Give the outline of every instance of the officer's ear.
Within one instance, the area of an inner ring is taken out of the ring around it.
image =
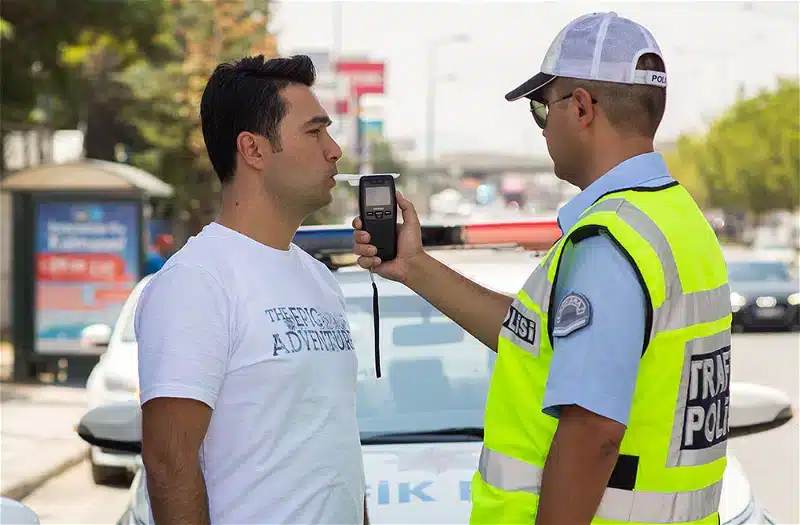
[[[573,104],[575,105],[577,112],[577,116],[582,128],[588,127],[595,118],[595,112],[594,99],[586,89],[578,87],[573,92]]]

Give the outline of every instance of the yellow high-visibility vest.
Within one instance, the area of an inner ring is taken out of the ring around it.
[[[629,421],[620,449],[619,459],[592,523],[717,524],[726,454],[728,425],[731,325],[731,307],[726,265],[716,235],[688,192],[675,181],[659,188],[634,188],[606,194],[585,211],[577,223],[551,248],[515,298],[500,331],[496,364],[490,383],[485,416],[485,437],[478,470],[472,479],[472,524],[535,523],[543,469],[558,422],[541,411],[552,351],[554,285],[564,247],[596,234],[606,235],[627,255],[637,271],[648,301],[645,336]]]

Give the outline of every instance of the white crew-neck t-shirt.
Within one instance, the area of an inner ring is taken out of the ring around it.
[[[207,488],[212,524],[363,524],[365,483],[355,403],[357,364],[341,290],[328,268],[293,244],[288,251],[272,249],[218,223],[211,223],[172,256],[146,287],[137,306],[135,326],[138,345],[141,404],[157,397],[182,397],[200,400],[213,409],[210,425],[199,453]]]

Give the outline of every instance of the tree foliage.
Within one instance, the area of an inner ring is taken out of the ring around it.
[[[165,7],[164,0],[138,0],[130,2],[73,2],[66,10],[64,3],[57,0],[8,0],[3,2],[3,19],[0,26],[3,48],[2,73],[2,119],[4,132],[13,124],[43,124],[53,129],[78,127],[82,122],[87,128],[86,150],[91,157],[109,159],[113,156],[115,137],[132,138],[132,129],[116,117],[116,108],[128,95],[110,80],[110,74],[142,56],[158,59],[160,19]]]
[[[680,138],[675,148],[667,157],[672,173],[693,192],[698,199],[708,206],[721,208],[728,211],[751,212],[758,216],[770,210],[793,210],[798,208],[800,196],[800,83],[795,80],[780,80],[776,89],[763,91],[748,99],[742,98],[714,121],[704,135],[685,135]]]
[[[249,2],[238,0],[171,0],[165,15],[164,45],[170,50],[168,59],[156,62],[142,58],[117,75],[116,79],[134,93],[137,103],[124,108],[124,119],[134,124],[147,146],[133,154],[134,163],[176,186],[176,206],[192,215],[195,230],[209,219],[214,210],[216,179],[206,154],[199,117],[200,100],[208,78],[218,63],[253,54],[275,56],[277,52],[275,39],[266,30],[267,12],[250,9]]]
[[[158,176],[176,186],[175,209],[188,211],[198,225],[207,220],[214,194],[214,176],[205,151],[199,119],[199,102],[208,77],[219,62],[254,54],[276,55],[276,42],[267,30],[269,1],[263,0],[173,0],[86,1],[70,2],[67,10],[63,0],[4,0],[0,31],[3,49],[2,76],[2,99],[3,133],[13,124],[45,124],[52,129],[85,127],[85,154],[90,158],[115,161],[120,150],[127,152],[126,160]]]

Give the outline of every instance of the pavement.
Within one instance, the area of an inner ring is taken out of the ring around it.
[[[0,385],[0,495],[17,500],[21,500],[52,478],[83,461],[88,456],[89,446],[78,437],[75,427],[87,410],[87,397],[85,389],[67,386],[43,384],[17,384],[3,381]],[[8,365],[6,349],[2,347],[0,354],[4,371]]]

